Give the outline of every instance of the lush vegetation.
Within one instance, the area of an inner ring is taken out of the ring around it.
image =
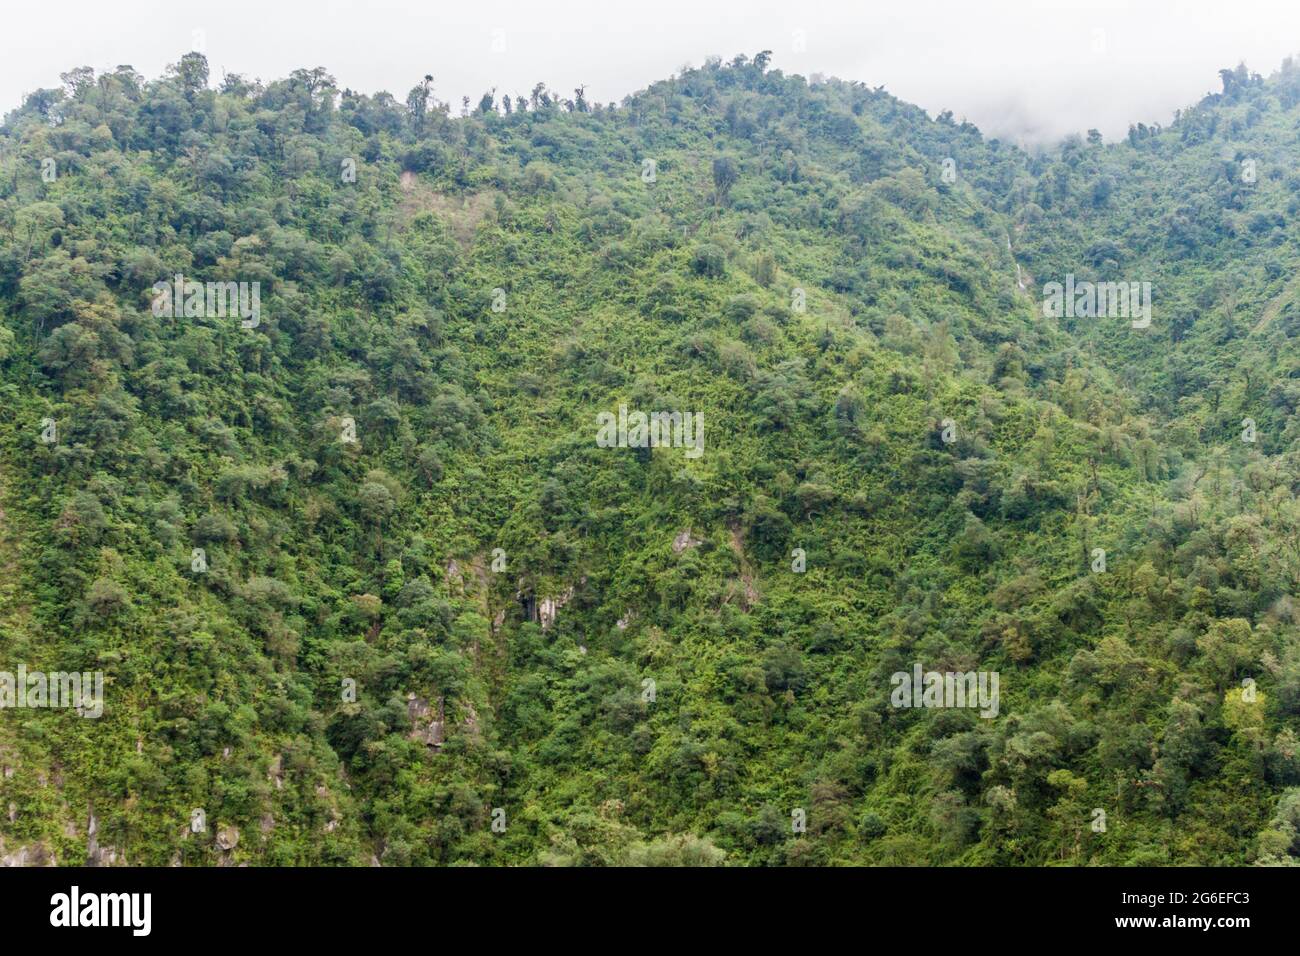
[[[426,77],[405,99],[340,90],[322,68],[264,85],[231,75],[213,90],[203,56],[188,53],[163,79],[77,69],[6,116],[0,136],[0,670],[103,671],[104,716],[53,709],[4,710],[0,724],[0,852],[38,860],[206,864],[1252,864],[1300,856],[1300,609],[1300,357],[1299,72],[1223,71],[1223,93],[1114,145],[1091,133],[1034,156],[858,84],[786,76],[761,55],[689,71],[610,106],[537,88],[450,114]],[[1042,283],[1065,277],[1153,282],[1154,323],[1042,317]],[[1000,673],[1001,713],[891,707],[890,674],[925,668]],[[701,413],[705,449],[598,447],[596,416],[620,407]],[[154,284],[174,278],[260,283],[261,318],[156,315]]]

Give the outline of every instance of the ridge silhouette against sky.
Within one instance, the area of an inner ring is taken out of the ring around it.
[[[1236,7],[1206,0],[969,3],[962,0],[910,3],[851,0],[811,0],[795,3],[766,0],[671,0],[613,5],[562,0],[530,5],[489,0],[467,4],[410,0],[324,0],[312,17],[254,0],[228,0],[220,17],[192,0],[68,0],[57,7],[16,4],[5,11],[6,28],[0,40],[0,113],[16,108],[25,92],[59,85],[59,73],[76,64],[103,69],[127,63],[151,78],[194,46],[210,58],[215,83],[225,70],[270,80],[300,67],[325,66],[343,86],[371,93],[385,88],[400,100],[425,72],[435,76],[435,94],[459,112],[462,95],[477,99],[494,85],[500,94],[527,93],[539,80],[568,97],[582,83],[591,102],[610,102],[715,54],[725,59],[770,48],[774,66],[789,73],[832,75],[879,86],[933,113],[950,108],[992,134],[1033,144],[1094,127],[1113,139],[1135,121],[1169,123],[1173,112],[1218,88],[1217,69],[1242,61],[1266,76],[1300,46],[1300,4],[1269,0]]]

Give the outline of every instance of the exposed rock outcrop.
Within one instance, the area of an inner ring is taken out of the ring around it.
[[[543,598],[538,605],[538,619],[543,630],[554,624],[559,610],[572,599],[574,592],[574,587],[569,587],[557,597]]]
[[[0,836],[0,867],[29,867],[57,866],[58,862],[54,852],[42,841],[33,844],[18,847],[8,852],[4,840]]]
[[[224,852],[231,852],[238,844],[240,835],[238,829],[232,826],[222,828],[218,830],[215,841],[217,847]]]
[[[674,554],[680,554],[688,548],[692,548],[697,546],[702,543],[702,539],[695,538],[689,529],[685,529],[677,534],[672,544],[672,549]]]
[[[442,748],[445,737],[444,697],[437,698],[436,713],[426,699],[417,696],[413,693],[408,693],[408,716],[411,721],[412,728],[409,735],[409,739],[421,741],[436,750]]]

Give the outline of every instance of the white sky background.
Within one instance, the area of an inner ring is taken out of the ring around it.
[[[1242,62],[1266,76],[1300,48],[1300,0],[1037,0],[650,0],[583,3],[566,0],[482,0],[427,2],[416,0],[280,0],[61,0],[51,3],[5,4],[0,21],[0,115],[17,106],[26,92],[60,85],[59,74],[77,65],[108,68],[127,63],[151,79],[201,39],[216,83],[224,70],[270,81],[300,67],[325,66],[342,86],[370,93],[385,89],[401,100],[425,72],[435,76],[435,95],[458,111],[463,94],[476,100],[494,85],[500,94],[526,94],[538,80],[567,97],[582,83],[591,102],[613,101],[708,57],[773,50],[773,65],[789,73],[820,73],[880,86],[934,114],[947,107],[992,135],[1038,143],[1095,126],[1110,138],[1122,136],[1132,121],[1168,123],[1174,111],[1219,88],[1217,69]]]

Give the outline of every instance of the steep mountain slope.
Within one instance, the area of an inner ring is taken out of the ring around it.
[[[543,88],[453,120],[423,82],[405,100],[340,92],[319,68],[263,87],[233,76],[211,91],[204,58],[190,53],[162,80],[76,70],[8,116],[0,134],[0,306],[3,385],[0,660],[33,669],[105,673],[103,717],[29,707],[0,718],[3,852],[33,860],[208,864],[853,863],[1241,863],[1289,859],[1300,767],[1290,721],[1300,703],[1294,599],[1299,567],[1288,293],[1294,226],[1278,178],[1297,117],[1290,73],[1194,110],[1170,131],[1034,158],[860,85],[785,77],[762,56],[690,70],[612,107],[557,99]],[[1042,317],[1041,282],[1090,269],[1155,281],[1156,321],[1145,331]],[[998,672],[999,714],[892,707],[891,674],[925,669]],[[602,447],[599,415],[621,409],[698,414],[696,447]],[[259,283],[256,315],[155,307],[177,274],[197,282]],[[1233,147],[1231,134],[1266,156],[1256,193],[1243,193],[1199,165]],[[1205,276],[1222,283],[1194,322],[1173,319]],[[1260,440],[1232,445],[1222,429],[1253,411]]]

